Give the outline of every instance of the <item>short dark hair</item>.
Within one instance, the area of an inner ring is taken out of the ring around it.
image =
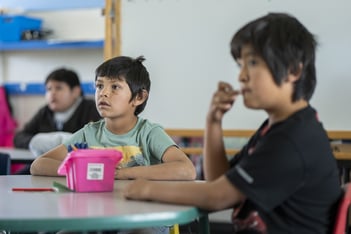
[[[81,87],[80,79],[75,71],[64,68],[58,68],[50,73],[47,77],[45,81],[45,85],[50,81],[57,81],[66,83],[70,88],[71,90],[75,87],[77,86]],[[81,88],[81,96],[83,96],[83,91]]]
[[[300,64],[302,64],[301,76],[295,83],[294,91],[292,97],[293,102],[301,99],[308,100],[312,97],[316,84],[315,55],[315,51],[317,46],[317,42],[313,34],[308,31],[305,26],[294,17],[284,13],[270,13],[266,15],[248,23],[239,30],[234,36],[231,42],[231,52],[234,59],[236,60],[240,58],[243,46],[250,45],[259,56],[262,57],[267,64],[272,74],[276,84],[279,86],[289,73],[297,73],[300,68]]]
[[[95,73],[95,82],[98,77],[107,77],[110,79],[117,79],[126,81],[131,91],[132,95],[130,101],[132,101],[136,96],[140,94],[145,90],[149,93],[151,84],[148,71],[142,63],[145,60],[143,56],[140,56],[134,59],[130,57],[124,56],[120,56],[109,59],[96,68]],[[134,114],[137,115],[143,111],[146,105],[148,98],[140,105],[136,109]]]

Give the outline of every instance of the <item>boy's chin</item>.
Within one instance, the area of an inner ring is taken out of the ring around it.
[[[260,110],[263,108],[261,107],[260,107],[251,103],[244,102],[244,106],[249,109],[256,110]]]
[[[101,118],[105,118],[106,116],[107,115],[103,112],[105,111],[98,111],[99,114]]]

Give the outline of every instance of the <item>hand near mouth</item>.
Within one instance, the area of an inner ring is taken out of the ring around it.
[[[220,82],[219,81],[217,90],[213,95],[208,116],[209,120],[216,121],[221,121],[221,120],[226,112],[231,109],[237,97],[237,96],[241,94],[241,90],[234,90],[232,86],[228,83],[224,82]]]

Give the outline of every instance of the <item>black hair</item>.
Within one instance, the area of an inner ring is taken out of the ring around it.
[[[124,56],[120,56],[109,59],[96,68],[95,73],[95,82],[98,77],[106,77],[110,79],[117,79],[126,81],[132,93],[130,101],[132,101],[137,95],[141,95],[145,90],[149,94],[151,83],[148,71],[142,63],[145,60],[143,56],[140,56],[134,59],[130,57]],[[148,99],[148,95],[144,102],[136,108],[135,113],[136,116],[143,111],[146,105]]]
[[[298,21],[295,17],[284,13],[270,13],[243,26],[233,37],[231,44],[231,52],[234,59],[236,60],[240,59],[242,48],[247,45],[252,46],[253,49],[266,63],[271,72],[275,82],[278,86],[282,83],[289,73],[297,74],[300,70],[300,65],[302,64],[301,76],[295,83],[294,91],[292,97],[293,102],[301,99],[308,100],[312,97],[316,84],[315,55],[315,51],[317,46],[317,42],[313,34],[308,31],[305,26]]]
[[[45,85],[50,81],[57,81],[66,83],[70,88],[71,90],[76,87],[78,86],[79,88],[81,85],[80,80],[76,72],[75,71],[64,68],[60,68],[51,72],[47,77],[45,81]],[[85,95],[84,94],[82,88],[81,91],[81,96]]]

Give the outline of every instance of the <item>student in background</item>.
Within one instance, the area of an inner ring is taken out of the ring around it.
[[[135,180],[125,191],[125,196],[130,199],[149,200],[180,204],[192,205],[209,210],[218,210],[234,207],[232,218],[235,233],[331,233],[338,201],[342,193],[336,161],[333,156],[326,132],[317,117],[317,112],[309,103],[316,85],[315,57],[316,39],[294,16],[278,13],[271,13],[246,24],[234,36],[231,42],[231,52],[240,69],[239,77],[240,89],[233,89],[229,83],[219,82],[217,89],[212,98],[206,120],[204,152],[204,170],[207,183],[186,182],[156,182],[144,180]],[[251,109],[264,110],[267,114],[267,118],[240,152],[228,162],[225,153],[222,132],[222,118],[232,107],[239,95],[243,98],[245,106]]]
[[[94,100],[88,99],[84,97],[79,78],[77,74],[73,71],[65,68],[60,68],[51,72],[47,77],[45,81],[46,92],[45,96],[47,104],[38,110],[29,122],[25,124],[24,128],[15,134],[14,141],[14,147],[19,148],[30,149],[34,155],[38,156],[44,153],[62,143],[64,139],[68,137],[74,132],[83,127],[86,123],[102,119],[96,109]],[[21,174],[29,174],[29,166],[18,173]]]

